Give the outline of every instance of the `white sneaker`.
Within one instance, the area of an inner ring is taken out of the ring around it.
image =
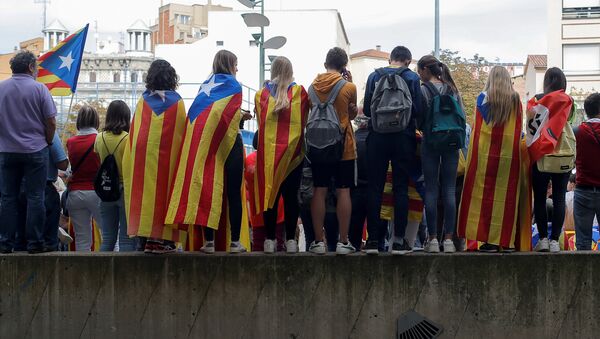
[[[356,250],[349,241],[347,244],[344,244],[338,241],[336,249],[336,254],[339,255],[345,255],[350,254],[356,252]]]
[[[320,255],[326,254],[327,250],[323,241],[319,242],[317,242],[313,241],[310,246],[309,248],[309,252]]]
[[[560,245],[558,241],[554,240],[550,240],[549,245],[549,251],[552,253],[556,253],[560,252]]]
[[[434,238],[434,239],[428,241],[425,247],[425,252],[430,253],[439,253],[440,251],[439,243],[437,239]]]
[[[232,254],[244,253],[247,251],[245,247],[238,241],[239,242],[231,242],[230,245],[229,253]]]
[[[447,239],[443,241],[443,247],[444,253],[454,253],[456,252],[456,248],[452,239]]]
[[[207,254],[214,254],[215,252],[215,246],[214,241],[206,241],[204,245],[201,249],[201,252],[203,252]]]
[[[548,238],[543,238],[539,240],[534,249],[534,251],[539,252],[548,252],[549,250],[549,242]]]
[[[264,241],[264,245],[263,252],[266,254],[272,254],[276,252],[276,248],[277,244],[276,245],[276,240],[271,240],[267,239]]]
[[[73,239],[62,227],[58,227],[58,237],[61,243],[67,245],[73,242]]]
[[[286,241],[286,252],[289,254],[294,254],[298,252],[298,244],[296,240],[292,239]]]

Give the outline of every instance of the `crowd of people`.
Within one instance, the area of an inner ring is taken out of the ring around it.
[[[565,218],[574,220],[577,250],[591,250],[593,221],[600,211],[600,93],[590,95],[583,106],[588,119],[574,130],[569,123],[575,112],[574,100],[565,93],[568,84],[562,70],[550,67],[544,78],[544,91],[529,100],[525,113],[507,69],[494,66],[477,101],[472,125],[467,122],[465,104],[448,66],[429,54],[418,60],[415,74],[409,67],[413,59],[410,49],[400,46],[392,50],[388,66],[375,70],[368,78],[363,102],[359,103],[345,50],[335,47],[326,54],[323,74],[318,74],[308,89],[295,82],[291,60],[278,56],[271,65],[271,77],[256,94],[254,113],[242,109],[242,88],[236,79],[237,57],[226,49],[216,53],[210,77],[204,82],[188,111],[177,91],[179,76],[167,60],[154,60],[147,73],[146,88],[133,114],[123,100],[111,101],[102,127],[97,110],[84,104],[76,115],[77,134],[66,141],[66,153],[56,129],[56,107],[48,89],[36,81],[37,63],[34,54],[22,50],[9,62],[14,76],[0,84],[0,253],[24,250],[35,253],[59,251],[59,237],[71,241],[59,222],[62,214],[71,220],[76,251],[90,251],[94,246],[94,228],[101,230],[101,251],[142,251],[159,255],[181,249],[238,253],[250,251],[299,253],[301,233],[307,251],[318,255],[333,251],[341,256],[360,251],[374,255],[386,250],[401,256],[418,247],[429,253],[475,250],[492,253],[531,249],[532,224],[536,223],[540,238],[533,250],[557,252]],[[254,115],[259,125],[253,141],[254,151],[246,156],[240,130]],[[565,199],[570,179],[574,184],[571,209]],[[58,194],[59,171],[67,190]],[[549,216],[547,206],[549,196],[553,207]]]

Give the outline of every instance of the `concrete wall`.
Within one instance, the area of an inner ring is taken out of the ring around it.
[[[596,310],[600,301],[598,289],[600,256],[583,254],[539,255],[535,254],[485,255],[464,254],[367,257],[363,256],[337,257],[248,255],[244,256],[185,254],[168,256],[55,254],[34,256],[12,255],[0,257],[0,338],[329,338],[391,338],[395,335],[396,321],[405,311],[414,310],[444,326],[443,338],[591,338],[596,336],[597,321]]]

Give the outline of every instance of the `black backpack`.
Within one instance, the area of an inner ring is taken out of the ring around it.
[[[103,161],[97,173],[94,183],[94,189],[99,198],[104,202],[111,202],[118,201],[121,197],[120,177],[116,159],[114,154],[127,135],[126,134],[119,142],[113,151],[108,154]],[[105,148],[108,150],[104,137],[104,132],[102,138]]]

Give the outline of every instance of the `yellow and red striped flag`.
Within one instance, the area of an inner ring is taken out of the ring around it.
[[[225,74],[215,74],[203,83],[188,113],[186,130],[180,158],[177,166],[174,184],[170,196],[169,206],[166,217],[166,224],[190,224],[207,226],[218,230],[223,210],[224,187],[225,183],[224,176],[225,161],[233,147],[238,133],[241,116],[240,111],[242,100],[241,86],[237,81],[234,76]]]
[[[513,113],[508,121],[501,125],[488,124],[486,119],[489,113],[488,97],[486,93],[481,93],[477,102],[476,120],[470,143],[463,192],[459,211],[458,228],[459,237],[469,240],[475,240],[508,248],[514,248],[518,220],[519,202],[521,186],[521,168],[522,108],[518,106],[518,111]]]
[[[102,240],[101,232],[95,220],[92,219],[92,239],[90,251],[95,252],[100,251]],[[68,251],[77,251],[75,238],[76,238],[74,226],[70,218],[68,220],[67,233],[74,239],[68,246]]]
[[[169,191],[173,183],[177,161],[179,157],[186,124],[186,116],[184,103],[179,94],[174,91],[151,91],[147,90],[142,96],[138,102],[131,126],[128,143],[123,156],[123,177],[125,189],[125,204],[128,221],[128,235],[133,236],[141,236],[176,241],[183,241],[188,226],[165,224],[165,217],[167,212]]]
[[[89,25],[86,26],[60,42],[56,46],[38,58],[38,69],[37,80],[46,85],[53,96],[68,96],[73,94],[76,90],[80,69]]]
[[[258,124],[258,143],[254,186],[256,213],[261,213],[275,206],[276,198],[282,183],[289,174],[303,162],[304,152],[303,148],[304,130],[309,110],[309,102],[307,93],[303,87],[294,83],[290,84],[288,88],[288,98],[290,102],[290,106],[284,110],[278,112],[274,112],[276,100],[275,85],[269,82],[265,87],[256,93],[255,102]]]

